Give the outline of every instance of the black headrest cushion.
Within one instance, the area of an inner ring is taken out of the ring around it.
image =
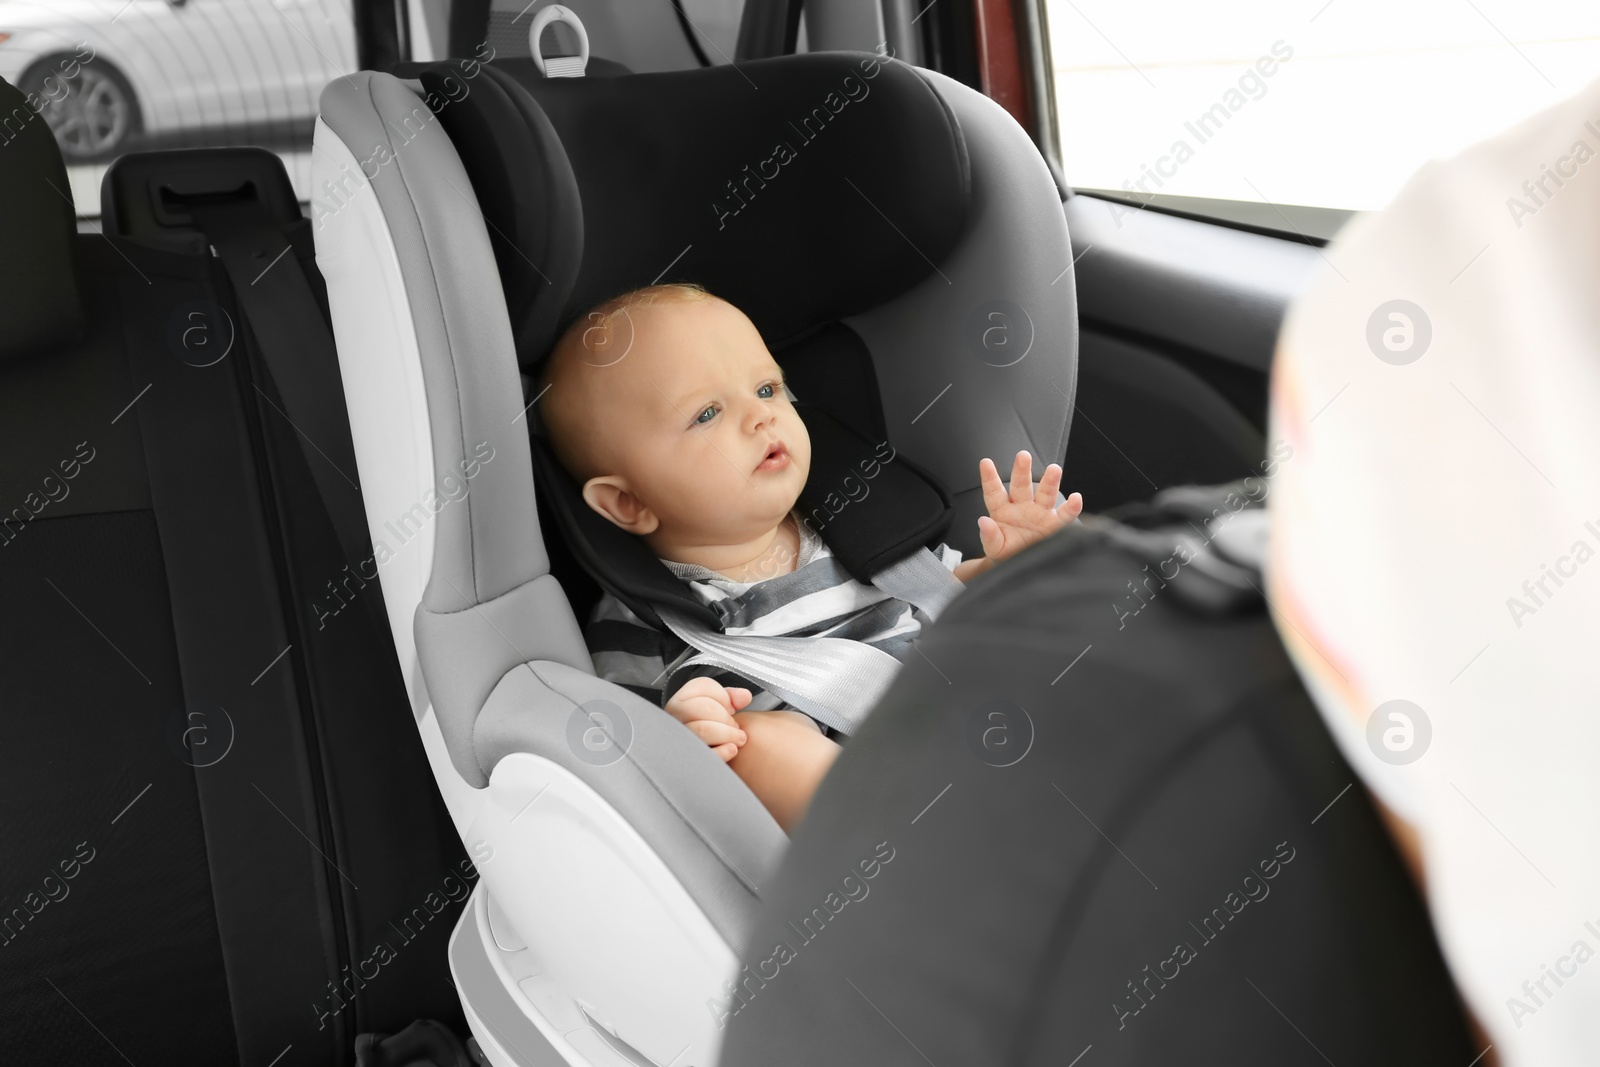
[[[419,76],[469,175],[495,253],[520,363],[529,370],[535,365],[528,354],[547,350],[559,334],[559,321],[571,292],[583,253],[583,218],[577,183],[558,134],[544,113],[515,82],[496,78],[484,67],[473,81],[453,63],[425,68]]]
[[[28,354],[81,340],[86,324],[73,266],[72,248],[77,232],[76,217],[64,163],[51,129],[23,92],[0,79],[0,206],[6,217],[0,228],[0,359]]]
[[[743,309],[773,349],[819,325],[867,310],[903,293],[934,271],[964,230],[970,194],[969,158],[959,126],[943,100],[913,67],[867,53],[827,52],[689,70],[599,79],[519,79],[519,67],[468,69],[458,62],[436,64],[420,78],[462,158],[495,242],[522,367],[533,371],[566,324],[605,298],[658,281],[694,281]]]

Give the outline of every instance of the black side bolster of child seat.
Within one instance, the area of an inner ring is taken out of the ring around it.
[[[1474,1052],[1425,910],[1364,791],[1326,733],[1260,605],[1203,613],[1102,533],[1075,526],[983,577],[929,630],[889,693],[827,775],[739,959],[738,988],[708,999],[707,1010],[727,1024],[724,1067],[872,1064],[879,1067],[1096,1064],[1469,1064]]]
[[[472,192],[485,219],[487,234],[500,268],[504,296],[519,352],[550,343],[577,277],[583,250],[584,214],[577,182],[559,137],[542,110],[514,84],[472,60],[456,60],[429,65],[418,73],[429,107],[435,111],[453,143],[472,184]]]

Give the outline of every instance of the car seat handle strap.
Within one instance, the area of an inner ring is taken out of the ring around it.
[[[658,615],[674,634],[701,653],[694,662],[710,664],[740,674],[826,725],[847,735],[854,735],[891,684],[901,665],[891,654],[863,642],[838,638],[724,635],[671,608],[659,608]]]
[[[883,592],[913,605],[927,615],[930,620],[936,620],[948,604],[964,590],[965,586],[932,551],[924,547],[872,575],[871,584]]]
[[[580,19],[571,9],[561,5],[552,5],[541,10],[534,18],[530,27],[529,40],[533,61],[542,75],[547,78],[583,77],[590,55],[590,46],[587,33]],[[545,57],[542,52],[541,38],[546,28],[557,22],[566,24],[572,29],[577,39],[579,51],[577,55]]]

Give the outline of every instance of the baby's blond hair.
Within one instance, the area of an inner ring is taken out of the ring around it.
[[[610,472],[601,470],[600,443],[593,431],[597,423],[584,409],[591,398],[588,388],[578,385],[575,376],[583,366],[604,367],[615,361],[608,355],[602,362],[584,358],[584,354],[611,340],[613,325],[632,310],[667,303],[690,303],[716,298],[697,283],[675,282],[649,285],[606,299],[575,319],[557,339],[541,369],[536,387],[540,423],[558,459],[580,484],[594,476]],[[600,342],[590,342],[597,335]]]

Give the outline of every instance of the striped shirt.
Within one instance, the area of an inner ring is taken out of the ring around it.
[[[798,514],[794,515],[801,539],[794,571],[753,582],[738,582],[704,566],[661,560],[719,618],[715,628],[727,635],[835,637],[863,641],[903,661],[927,617],[918,609],[850,576],[822,539]],[[708,675],[724,685],[750,689],[754,698],[745,710],[785,709],[791,706],[739,674],[707,664],[687,664],[698,652],[671,632],[655,629],[608,592],[592,612],[585,634],[597,675],[663,706],[691,678]],[[943,543],[933,552],[952,572],[962,559],[959,551]],[[837,732],[819,723],[825,735],[836,736]]]

